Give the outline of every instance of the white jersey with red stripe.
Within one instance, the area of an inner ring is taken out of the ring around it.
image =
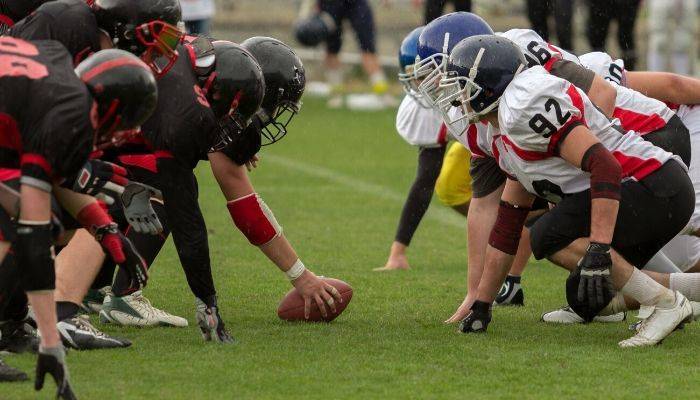
[[[477,157],[494,157],[492,143],[492,138],[495,132],[495,128],[485,122],[473,124],[468,124],[464,118],[458,122],[454,124],[453,128],[454,132],[450,132],[450,136],[460,143],[469,150],[472,156]],[[460,116],[462,112],[460,108],[456,107],[452,107],[449,112],[451,118],[455,120]]]
[[[524,71],[515,77],[505,91],[499,106],[500,140],[495,140],[499,152],[498,161],[504,171],[518,180],[531,193],[555,203],[559,201],[563,195],[576,193],[589,189],[591,175],[557,156],[557,146],[561,139],[577,125],[585,125],[613,155],[621,165],[624,179],[640,180],[655,171],[671,158],[675,158],[682,164],[679,158],[645,141],[636,133],[623,131],[616,120],[610,120],[595,107],[584,93],[569,82],[549,74],[543,67],[536,66]]]
[[[512,29],[505,32],[497,32],[496,35],[506,38],[512,41],[521,48],[528,63],[528,68],[539,64],[549,71],[553,63],[558,59],[565,59],[580,64],[580,62],[577,56],[553,45],[547,42],[533,30],[529,29]]]
[[[430,148],[445,146],[447,140],[447,130],[442,120],[440,113],[430,108],[422,107],[412,96],[405,96],[398,109],[396,117],[396,127],[397,131],[402,138],[411,145]]]
[[[664,127],[675,113],[666,104],[660,101],[646,96],[638,92],[621,85],[624,80],[624,63],[620,60],[613,60],[611,56],[602,52],[593,52],[582,55],[580,59],[583,66],[590,69],[607,80],[613,83],[617,93],[613,116],[619,119],[623,130],[633,130],[639,134],[643,135]]]

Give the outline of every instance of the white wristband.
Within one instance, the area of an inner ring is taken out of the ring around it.
[[[304,265],[299,258],[297,260],[289,270],[285,271],[285,273],[289,281],[293,281],[300,277],[306,269]]]

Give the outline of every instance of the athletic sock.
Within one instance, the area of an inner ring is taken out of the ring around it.
[[[517,284],[521,283],[521,276],[510,275],[510,274],[506,277],[506,281],[508,281]]]
[[[692,301],[700,301],[700,273],[672,273],[670,276],[670,289],[674,291],[678,291]]]
[[[80,309],[79,305],[71,302],[65,301],[57,301],[56,304],[57,320],[59,321],[76,316]]]
[[[632,274],[621,290],[622,293],[638,301],[641,305],[648,306],[657,305],[661,307],[668,307],[672,306],[675,300],[675,295],[670,289],[666,288],[647,275],[635,268]]]

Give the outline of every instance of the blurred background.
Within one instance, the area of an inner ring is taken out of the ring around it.
[[[698,76],[699,19],[700,0],[402,0],[181,0],[188,28],[205,32],[210,29],[214,37],[240,41],[255,35],[271,36],[286,42],[296,49],[307,67],[308,94],[327,96],[331,107],[348,106],[347,93],[371,93],[375,98],[363,98],[359,108],[379,108],[392,105],[400,91],[394,75],[398,72],[397,52],[401,41],[409,31],[440,14],[453,11],[455,6],[473,11],[486,19],[496,32],[516,28],[532,28],[552,43],[580,54],[596,49],[606,51],[616,58],[624,58],[627,69],[649,69],[669,71]],[[328,41],[324,38],[315,46],[302,45],[295,34],[300,21],[306,21],[318,15],[319,10],[329,11],[336,20],[326,20],[327,28],[342,31],[342,45],[337,58],[327,54]],[[356,24],[365,44],[361,46],[355,28]],[[366,51],[367,43],[371,39],[375,51]],[[342,22],[335,27],[331,26],[338,20]]]

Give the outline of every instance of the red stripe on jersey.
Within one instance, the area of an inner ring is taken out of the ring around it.
[[[14,21],[8,16],[3,14],[0,14],[0,23],[4,24],[10,27],[11,27],[14,25]]]
[[[555,47],[552,45],[548,43],[547,45],[550,50],[554,52],[551,57],[543,66],[548,72],[551,70],[554,64],[555,63],[563,58],[560,51]]]
[[[438,132],[437,143],[443,145],[447,143],[447,131],[446,124],[442,123]]]
[[[98,65],[92,69],[88,71],[82,76],[82,80],[86,82],[103,73],[116,68],[129,65],[137,66],[145,69],[151,71],[149,67],[144,64],[141,60],[129,57],[122,57],[104,62]]]
[[[16,120],[11,116],[4,113],[0,113],[0,147],[7,148],[20,152],[22,149],[22,141]]]
[[[21,176],[21,170],[17,169],[4,168],[0,168],[0,182],[4,182],[17,179]]]
[[[48,176],[52,176],[52,169],[49,163],[46,158],[41,155],[34,153],[26,153],[21,155],[20,164],[23,166],[27,164],[31,164],[36,165],[43,169]]]
[[[645,159],[630,155],[625,154],[619,151],[613,151],[612,154],[617,159],[621,166],[623,171],[623,177],[632,177],[638,181],[642,179],[658,169],[663,165],[659,160],[653,158]]]
[[[567,90],[568,95],[572,101],[573,105],[580,111],[581,117],[584,121],[585,125],[585,116],[584,103],[582,98],[580,94],[574,85],[570,84]]]
[[[678,104],[670,102],[664,102],[667,106],[668,107],[673,110],[676,111],[680,108],[680,104]]]
[[[668,122],[655,113],[647,115],[629,110],[615,107],[613,114],[613,117],[618,118],[621,122],[623,129],[628,130],[633,130],[641,135],[643,135],[664,127]]]
[[[543,160],[548,158],[552,155],[549,151],[545,152],[533,151],[520,148],[514,143],[506,136],[501,136],[501,137],[505,144],[512,148],[516,155],[523,160],[528,161],[536,161]]]
[[[157,174],[156,159],[155,154],[140,154],[138,155],[122,155],[118,156],[119,161],[123,164],[138,167],[144,169]]]
[[[155,157],[158,158],[175,158],[172,152],[171,152],[167,150],[158,150],[154,152]]]
[[[478,145],[477,135],[478,133],[476,125],[470,124],[468,128],[466,133],[467,137],[467,141],[469,148],[470,152],[474,155],[482,157],[489,157]]]

